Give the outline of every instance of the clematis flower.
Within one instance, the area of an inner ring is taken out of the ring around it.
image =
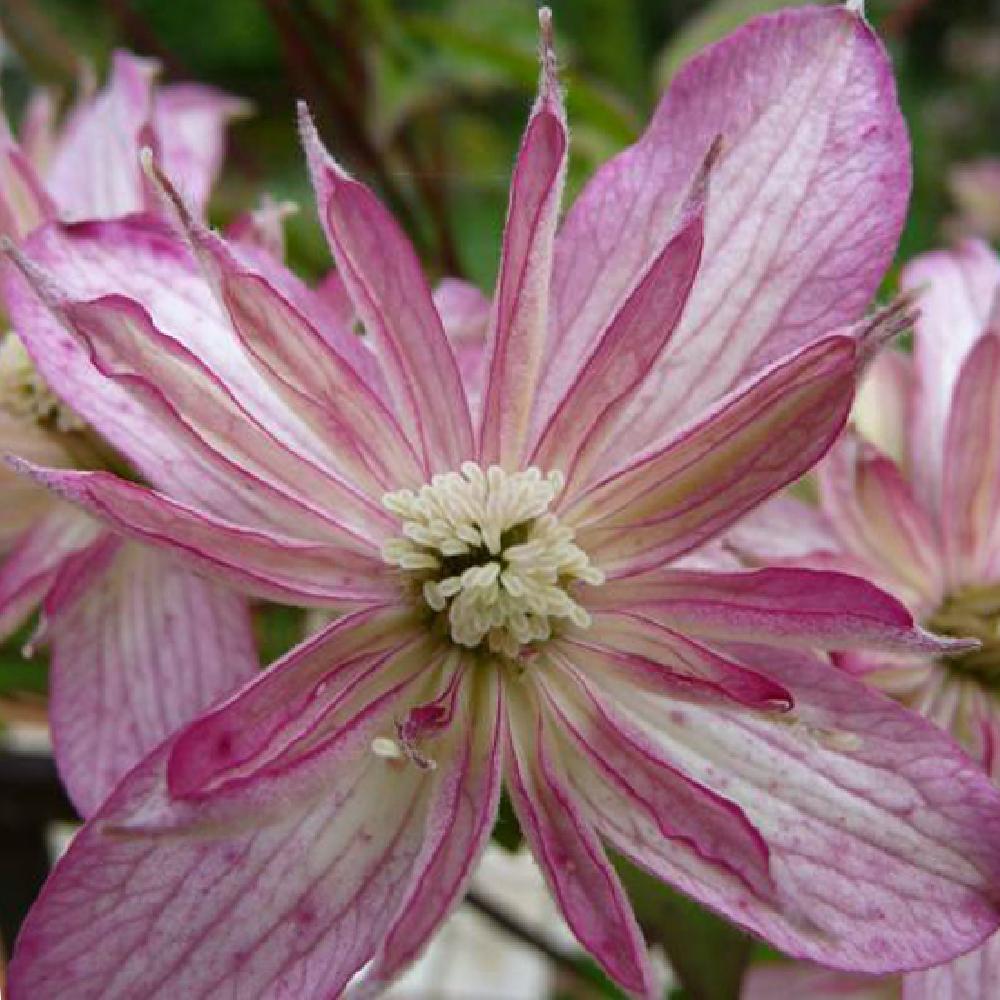
[[[997,748],[1000,742],[1000,694],[996,685],[1000,663],[1000,492],[1000,444],[995,417],[1000,411],[1000,260],[986,244],[970,240],[951,252],[933,252],[910,263],[902,278],[908,288],[922,291],[922,317],[917,326],[914,354],[886,353],[877,359],[858,400],[854,432],[837,445],[817,472],[818,507],[790,497],[772,502],[737,530],[732,543],[748,557],[805,565],[835,567],[867,577],[901,598],[923,623],[941,633],[977,637],[980,647],[960,655],[890,656],[856,652],[840,656],[843,666],[931,719],[965,745],[997,781]],[[986,946],[940,968],[906,977],[902,991],[907,1000],[991,997],[1000,981],[1000,935],[993,936]],[[780,554],[768,540],[779,520],[783,539]]]
[[[164,742],[125,778],[60,863],[26,923],[10,970],[12,997],[324,996],[378,991],[411,962],[459,900],[489,837],[503,786],[568,925],[622,988],[639,997],[659,995],[644,944],[605,845],[790,953],[876,973],[937,963],[977,944],[999,924],[1000,793],[944,733],[828,663],[817,650],[868,645],[936,653],[952,646],[918,629],[902,604],[854,576],[805,570],[712,571],[704,552],[744,513],[810,468],[842,429],[862,364],[902,317],[861,318],[896,245],[908,194],[908,148],[884,51],[854,8],[804,8],[759,19],[693,60],[678,76],[642,139],[602,169],[557,226],[568,138],[544,11],[541,85],[515,166],[477,409],[410,244],[370,191],[331,160],[304,112],[302,134],[337,273],[367,336],[342,339],[298,294],[195,221],[151,163],[186,232],[183,239],[144,220],[41,230],[5,275],[7,294],[48,380],[67,395],[80,353],[193,457],[182,485],[151,490],[108,473],[30,467],[35,477],[115,527],[263,595],[347,612],[225,702]],[[121,450],[145,448],[122,431]]]
[[[0,469],[0,641],[11,637],[41,603],[44,636],[51,644],[51,717],[57,765],[74,803],[84,816],[94,812],[118,779],[161,739],[254,673],[256,658],[245,601],[230,590],[193,572],[164,554],[118,538],[96,520],[5,468]],[[152,143],[197,207],[203,204],[220,165],[225,123],[241,106],[233,99],[194,84],[154,88],[155,64],[118,52],[106,90],[80,100],[57,129],[48,99],[41,93],[29,104],[19,144],[0,115],[0,231],[18,240],[50,218],[98,218],[137,211],[153,202],[139,162],[139,147]],[[39,373],[20,338],[0,332],[0,450],[61,468],[124,468],[121,458],[107,445],[116,425],[136,417],[120,407],[122,394],[105,380],[87,389],[106,397],[75,410],[57,396]],[[169,483],[160,460],[148,471],[152,482]],[[157,429],[141,418],[143,436],[153,442]]]

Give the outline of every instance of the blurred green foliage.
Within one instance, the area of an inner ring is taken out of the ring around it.
[[[219,224],[252,205],[263,191],[298,202],[303,209],[289,224],[289,262],[312,277],[328,266],[294,130],[294,101],[306,97],[332,150],[348,167],[378,189],[413,237],[433,275],[461,274],[488,288],[494,279],[510,169],[537,78],[535,4],[529,0],[87,0],[0,0],[0,25],[6,37],[1,73],[8,104],[17,105],[36,82],[56,87],[68,97],[83,57],[103,72],[113,47],[120,45],[160,58],[167,80],[198,79],[253,100],[257,113],[234,128],[228,166],[211,211]],[[902,104],[915,142],[914,198],[899,260],[929,248],[953,231],[947,175],[952,164],[1000,153],[1000,0],[869,0],[868,12],[893,54]],[[635,138],[676,68],[694,52],[757,12],[786,5],[777,0],[551,0],[572,128],[571,196],[595,166]],[[663,945],[683,978],[687,996],[718,1000],[735,996],[750,944],[741,934],[627,867],[623,871],[648,936]],[[287,649],[301,635],[302,616],[278,608],[257,621],[265,663]],[[45,670],[39,664],[22,662],[13,644],[0,657],[0,691],[45,691]],[[512,813],[505,808],[496,834],[510,848],[521,840]],[[617,995],[590,963],[579,969],[598,997]]]

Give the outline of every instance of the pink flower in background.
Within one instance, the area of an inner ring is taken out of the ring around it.
[[[641,140],[601,169],[557,227],[567,150],[566,123],[547,43],[539,94],[515,166],[485,360],[451,344],[410,244],[369,190],[330,160],[305,114],[302,132],[339,284],[368,334],[362,341],[333,320],[334,287],[321,308],[284,274],[205,230],[178,205],[186,239],[146,220],[42,229],[5,277],[14,315],[51,386],[83,412],[79,359],[87,355],[135,419],[116,428],[115,445],[142,469],[163,466],[154,491],[106,473],[33,468],[35,476],[124,533],[162,547],[263,596],[348,612],[229,699],[161,745],[120,784],[61,861],[24,928],[10,973],[12,997],[336,997],[364,967],[363,993],[376,990],[409,965],[457,902],[490,835],[503,785],[568,925],[622,987],[638,997],[659,995],[641,935],[604,844],[794,955],[877,973],[937,963],[981,942],[1000,922],[1000,794],[944,733],[826,662],[815,650],[865,645],[932,654],[954,647],[919,630],[902,604],[852,576],[806,570],[713,571],[702,553],[744,513],[810,468],[836,437],[849,411],[858,374],[886,324],[859,321],[895,249],[909,190],[908,148],[886,56],[852,9],[806,8],[759,19],[695,59],[680,73]],[[468,299],[470,342],[482,309]],[[437,298],[456,314],[455,289]]]
[[[162,553],[122,540],[76,507],[62,502],[4,466],[0,471],[0,640],[8,639],[42,603],[44,637],[52,644],[51,719],[58,767],[75,805],[85,815],[94,812],[121,775],[164,737],[251,675],[257,664],[245,601],[217,583],[205,580]],[[153,144],[198,207],[204,203],[221,164],[225,124],[241,105],[233,99],[195,84],[155,88],[153,63],[118,52],[106,90],[80,100],[60,127],[54,125],[49,101],[40,95],[29,105],[18,144],[0,115],[0,231],[18,240],[50,218],[103,218],[141,210],[150,200],[138,153],[142,144]],[[87,361],[81,357],[79,377],[99,396],[74,411],[52,392],[15,333],[0,334],[0,452],[63,468],[124,468],[108,444],[118,424],[134,419],[134,411],[113,384],[86,379]],[[151,446],[159,432],[140,416],[141,432]],[[151,482],[168,485],[159,463],[147,473]]]
[[[974,636],[981,648],[958,655],[919,654],[896,656],[854,652],[839,657],[845,667],[933,720],[967,747],[996,780],[998,773],[997,748],[1000,744],[1000,324],[1000,260],[985,243],[967,242],[950,252],[935,252],[914,260],[904,271],[903,285],[922,294],[913,356],[887,351],[874,364],[858,400],[854,432],[839,442],[817,471],[818,507],[790,497],[771,502],[737,529],[732,543],[751,558],[841,569],[872,580],[902,599],[925,626],[943,634]],[[992,998],[1000,981],[1000,934],[988,944],[948,965],[905,977],[903,995],[908,1000]]]
[[[144,145],[153,148],[194,208],[203,210],[223,162],[225,125],[233,118],[246,113],[246,103],[207,86],[192,84],[156,85],[157,63],[121,51],[114,53],[108,85],[99,94],[83,94],[58,125],[51,96],[39,91],[27,105],[18,142],[0,113],[0,232],[16,240],[24,237],[42,222],[56,217],[65,221],[111,218],[151,207],[149,186],[139,163],[138,152]]]
[[[951,225],[965,235],[976,235],[993,240],[1000,239],[1000,159],[984,159],[954,166],[951,170],[948,179],[950,189],[959,211],[959,215]]]

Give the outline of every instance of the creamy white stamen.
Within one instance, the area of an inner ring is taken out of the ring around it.
[[[493,651],[515,657],[523,645],[543,641],[552,635],[551,619],[565,619],[580,627],[590,626],[590,617],[568,591],[575,582],[600,586],[605,576],[573,541],[573,534],[548,509],[565,482],[561,472],[551,472],[544,477],[536,467],[512,475],[493,465],[485,473],[478,465],[466,461],[459,472],[438,475],[418,491],[406,490],[385,494],[382,504],[402,521],[402,533],[383,544],[384,560],[410,573],[419,584],[424,601],[435,612],[446,613],[452,639],[459,645],[474,648],[484,644]]]
[[[78,431],[84,428],[84,422],[54,394],[37,370],[22,342],[12,331],[0,338],[0,409],[16,419],[33,422],[60,432]]]

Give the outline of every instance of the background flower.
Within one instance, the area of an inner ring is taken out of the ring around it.
[[[904,271],[904,284],[922,295],[913,356],[887,351],[874,363],[856,407],[854,431],[839,442],[817,472],[818,507],[788,496],[752,516],[734,535],[733,544],[752,560],[777,558],[788,564],[837,567],[875,581],[899,596],[930,629],[978,638],[981,648],[960,655],[883,657],[867,653],[842,654],[841,665],[925,715],[958,738],[996,779],[1000,713],[997,679],[1000,668],[1000,495],[998,491],[1000,463],[1000,329],[996,307],[1000,283],[1000,260],[984,243],[968,242],[951,251],[940,251],[915,259]],[[1000,975],[1000,938],[995,936],[985,947],[938,969],[905,977],[905,997],[987,997]],[[777,552],[771,538],[781,538]]]
[[[51,713],[56,756],[61,776],[82,815],[94,812],[118,779],[162,738],[252,674],[257,662],[245,601],[230,590],[190,572],[162,554],[118,538],[81,511],[28,484],[5,465],[0,471],[0,500],[5,511],[0,536],[0,640],[14,635],[40,604],[43,619],[31,642],[52,644]],[[241,103],[208,88],[193,85],[155,86],[155,64],[122,52],[117,54],[106,89],[81,96],[64,121],[56,122],[50,96],[38,92],[27,111],[19,143],[0,116],[0,233],[19,241],[49,219],[92,220],[141,211],[151,196],[137,156],[143,144],[156,146],[200,208],[221,165],[224,128]],[[19,337],[10,331],[0,339],[0,450],[65,467],[128,469],[108,445],[117,424],[130,420],[121,398],[107,382],[87,382],[88,361],[77,358],[78,376],[94,394],[111,389],[100,402],[91,401],[84,419],[50,389]],[[148,422],[141,431],[150,445],[158,431]]]

